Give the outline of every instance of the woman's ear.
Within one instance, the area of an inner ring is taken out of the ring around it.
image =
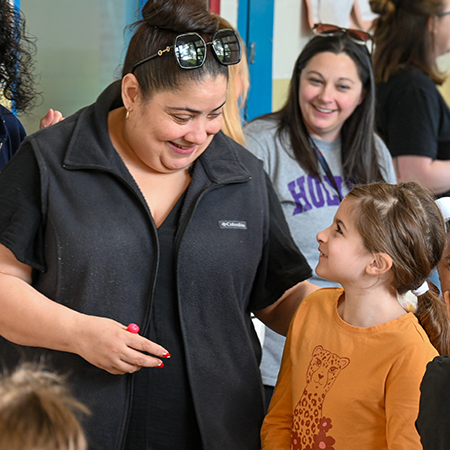
[[[125,107],[127,111],[132,111],[136,104],[140,95],[140,88],[137,79],[134,74],[128,73],[122,80],[122,99]]]
[[[366,272],[370,275],[378,276],[383,274],[387,272],[391,269],[392,265],[392,258],[388,254],[384,253],[377,253],[373,255],[373,258],[366,268]]]

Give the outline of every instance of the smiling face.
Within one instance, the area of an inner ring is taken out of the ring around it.
[[[354,61],[345,53],[336,54],[329,52],[321,52],[311,58],[300,75],[299,98],[299,103],[305,125],[310,135],[325,141],[334,141],[340,136],[340,132],[343,125],[363,99],[363,87]]]
[[[148,101],[142,100],[137,87],[133,85],[133,77],[125,82],[123,92],[124,104],[130,112],[129,117],[125,123],[125,139],[128,149],[143,164],[153,171],[160,173],[171,173],[186,169],[204,152],[211,142],[215,134],[220,131],[222,124],[222,108],[225,102],[227,86],[226,77],[220,75],[213,79],[209,77],[197,83],[192,82],[175,91],[162,91],[155,94]]]
[[[362,238],[355,226],[351,207],[353,200],[345,198],[339,207],[337,211],[332,225],[326,229],[318,233],[317,238],[320,253],[319,262],[316,268],[317,275],[327,279],[344,285],[349,283],[353,284],[357,283],[360,278],[364,273],[366,268],[374,258],[373,254],[366,250],[363,244]]]

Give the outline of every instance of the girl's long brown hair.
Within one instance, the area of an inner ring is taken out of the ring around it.
[[[352,207],[355,213],[357,228],[362,237],[367,250],[374,253],[386,253],[393,259],[392,270],[393,274],[392,287],[398,294],[402,295],[421,286],[439,262],[446,245],[446,232],[443,217],[431,193],[415,182],[397,184],[375,183],[354,187],[347,196],[355,201]],[[428,336],[431,342],[441,355],[450,355],[450,322],[444,301],[440,298],[438,289],[428,280],[429,290],[425,294],[418,296],[418,306],[415,314]]]

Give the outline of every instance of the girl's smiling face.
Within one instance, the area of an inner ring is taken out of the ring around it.
[[[363,86],[358,73],[357,67],[353,60],[345,53],[336,54],[329,52],[317,53],[310,59],[300,75],[299,98],[299,103],[305,125],[310,135],[325,141],[333,141],[339,138],[341,129],[344,123],[351,115],[363,99]]]
[[[339,207],[337,211],[332,225],[326,229],[318,233],[317,238],[319,245],[320,258],[316,270],[317,275],[332,281],[338,282],[343,285],[349,283],[356,284],[360,278],[364,273],[367,266],[374,258],[373,254],[364,247],[362,238],[355,226],[353,218],[354,213],[351,208],[353,200],[345,198]]]

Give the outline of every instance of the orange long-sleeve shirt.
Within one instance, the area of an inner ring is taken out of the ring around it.
[[[338,301],[344,291],[340,288],[326,288],[315,292],[302,303],[293,319],[287,339],[280,373],[269,411],[262,428],[263,450],[287,449],[302,450],[325,449],[344,450],[422,450],[420,439],[414,425],[418,412],[420,391],[419,387],[427,364],[438,354],[413,314],[409,313],[395,320],[377,326],[366,328],[355,327],[343,321],[337,311]]]

